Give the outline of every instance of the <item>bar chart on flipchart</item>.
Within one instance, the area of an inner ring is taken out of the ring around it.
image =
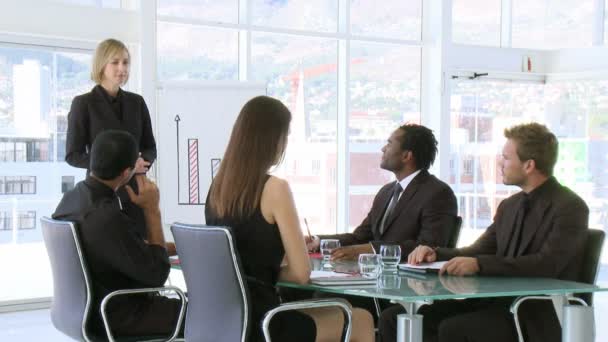
[[[199,168],[201,167],[199,157],[199,138],[195,138],[185,137],[186,143],[186,149],[180,152],[180,136],[179,134],[181,117],[177,114],[174,119],[176,132],[176,155],[175,162],[177,178],[176,182],[177,186],[177,191],[178,205],[206,205],[201,199],[200,174]],[[219,167],[221,158],[212,158],[208,159],[211,181],[215,176]],[[182,172],[180,172],[180,154],[186,159],[186,170],[184,174],[187,178],[185,189],[180,188]],[[182,191],[188,195],[182,196]],[[187,201],[180,200],[187,197]]]
[[[164,222],[204,223],[204,207],[209,187],[214,177],[217,173],[235,121],[241,108],[249,99],[266,93],[265,84],[246,82],[169,82],[161,85],[158,90],[159,94],[157,130],[158,168],[158,180],[161,196],[162,217]]]

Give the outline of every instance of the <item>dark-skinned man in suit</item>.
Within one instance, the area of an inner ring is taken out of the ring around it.
[[[455,195],[448,185],[428,172],[437,154],[437,141],[432,131],[423,125],[407,124],[398,128],[392,133],[382,151],[381,168],[392,172],[397,180],[383,186],[374,198],[371,210],[361,224],[351,233],[321,236],[307,239],[308,250],[318,250],[320,239],[340,239],[341,246],[332,252],[331,260],[356,260],[360,254],[379,252],[381,244],[398,244],[401,248],[402,257],[407,256],[417,245],[428,245],[436,247],[446,246],[456,226],[457,204]],[[374,303],[369,299],[349,296],[348,300],[354,305],[375,312]],[[379,301],[380,307],[388,307],[388,301]]]
[[[381,168],[394,173],[396,180],[383,186],[375,197],[370,211],[361,224],[351,233],[332,235],[324,235],[307,240],[309,250],[319,249],[319,239],[339,239],[342,247],[333,251],[332,260],[356,260],[359,254],[378,252],[381,244],[400,244],[403,257],[407,256],[418,244],[441,247],[446,245],[455,225],[457,210],[456,198],[451,188],[445,183],[427,172],[437,155],[437,142],[431,130],[421,125],[407,124],[398,128],[392,133],[382,151]],[[394,200],[396,200],[392,210],[388,210]]]
[[[554,166],[557,160],[558,144],[556,137],[544,125],[530,123],[515,126],[505,130],[506,141],[502,153],[501,167],[504,185],[517,185],[522,191],[502,201],[497,210],[493,222],[481,236],[470,246],[456,249],[440,248],[436,249],[425,245],[419,246],[408,256],[408,263],[417,264],[421,262],[448,261],[440,271],[442,277],[478,275],[524,277],[543,277],[577,281],[583,256],[589,211],[584,201],[572,191],[558,183],[552,175]],[[418,313],[423,315],[424,341],[477,342],[485,341],[516,342],[517,336],[512,316],[509,310],[513,297],[438,301],[431,305],[422,307]],[[519,315],[526,341],[561,342],[561,330],[552,303],[545,301],[529,301],[520,306]],[[382,341],[396,341],[396,315],[405,311],[399,306],[393,306],[382,313],[379,325]]]

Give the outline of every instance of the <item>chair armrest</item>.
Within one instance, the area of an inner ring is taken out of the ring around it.
[[[337,298],[327,298],[329,299],[310,300],[306,300],[284,303],[277,307],[267,312],[265,315],[262,323],[264,336],[265,336],[266,342],[271,342],[269,327],[271,319],[279,312],[304,309],[326,307],[337,307],[343,311],[345,318],[345,323],[343,331],[344,340],[349,342],[352,328],[352,312],[350,304],[346,300]]]
[[[101,313],[106,332],[109,342],[115,342],[114,336],[112,334],[107,318],[106,307],[110,299],[117,296],[147,293],[153,293],[163,291],[168,291],[175,292],[180,297],[181,303],[179,315],[174,332],[168,341],[175,341],[181,327],[185,312],[187,299],[183,291],[175,286],[167,286],[165,287],[150,288],[130,289],[120,290],[114,291],[105,296],[101,303]]]
[[[510,310],[513,316],[515,324],[519,342],[524,342],[523,334],[521,328],[519,321],[518,314],[519,307],[524,301],[531,300],[548,300],[552,301],[555,306],[555,300],[556,300],[555,296],[547,295],[541,295],[539,296],[524,296],[516,298],[511,305]],[[579,303],[584,306],[588,306],[586,302],[580,298],[572,297],[565,298],[569,301],[574,301]],[[561,324],[561,318],[560,321]]]

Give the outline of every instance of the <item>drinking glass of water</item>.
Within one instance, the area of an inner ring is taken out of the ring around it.
[[[323,261],[326,263],[329,262],[330,257],[333,250],[340,247],[340,241],[337,239],[322,239],[320,242],[320,250],[323,257]]]
[[[361,274],[362,275],[367,278],[377,278],[380,273],[381,267],[381,259],[380,255],[374,254],[360,254],[358,260],[359,269]]]
[[[380,254],[382,262],[382,269],[391,272],[397,271],[397,266],[400,261],[401,257],[401,250],[400,246],[395,244],[396,245],[381,245],[380,250]]]

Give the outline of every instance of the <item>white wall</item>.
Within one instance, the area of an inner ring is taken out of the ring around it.
[[[522,72],[522,65],[524,56],[530,56],[532,60],[532,73],[544,73],[548,72],[547,61],[550,51],[509,48],[505,48],[459,45],[455,44],[450,47],[449,58],[447,62],[449,70],[489,71],[510,72]]]
[[[575,73],[603,70],[608,70],[608,47],[591,47],[593,48],[575,49],[565,49],[557,51],[553,51],[547,54],[547,68],[549,73]]]

